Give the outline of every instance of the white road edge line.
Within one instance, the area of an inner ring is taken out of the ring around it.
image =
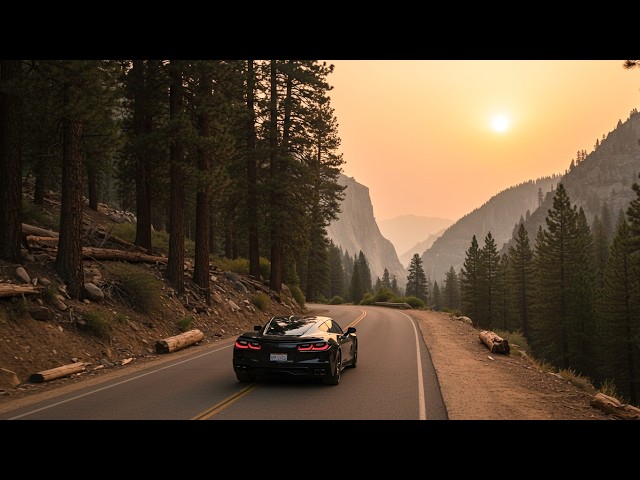
[[[174,367],[174,366],[191,361],[197,358],[211,354],[229,347],[233,346],[233,342],[231,344],[206,352],[194,357],[163,367],[154,370],[116,383],[111,385],[87,392],[81,395],[78,395],[68,399],[34,410],[25,413],[8,419],[11,420],[19,419],[26,416],[43,411],[48,409],[92,394],[115,387],[146,376],[152,374],[156,373],[165,369]]]
[[[418,332],[416,328],[415,323],[411,317],[402,312],[398,312],[400,313],[410,320],[412,326],[413,326],[416,343],[418,378],[419,407],[419,420],[427,420],[426,414],[424,386],[422,368],[422,364],[421,359],[419,337]]]

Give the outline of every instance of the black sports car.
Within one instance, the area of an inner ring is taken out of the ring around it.
[[[357,367],[358,344],[355,327],[348,327],[346,333],[334,319],[324,316],[274,316],[263,326],[255,326],[253,332],[245,332],[236,339],[233,352],[233,367],[238,380],[242,382],[249,382],[261,377],[267,377],[321,379],[325,384],[336,385],[340,382],[342,370],[346,367]]]

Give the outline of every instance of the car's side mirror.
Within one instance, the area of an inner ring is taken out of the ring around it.
[[[356,328],[354,327],[348,327],[346,333],[348,335],[356,332]]]
[[[258,331],[262,330],[263,327],[260,325],[255,325],[254,327],[254,331]]]

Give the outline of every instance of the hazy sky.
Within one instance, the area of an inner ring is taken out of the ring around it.
[[[330,94],[337,121],[344,159],[343,172],[368,188],[377,221],[407,214],[448,218],[455,221],[480,206],[502,190],[522,182],[565,171],[579,150],[593,151],[596,142],[615,128],[619,119],[625,121],[634,107],[640,109],[640,69],[623,69],[623,60],[586,60],[326,60],[336,67],[327,80],[334,87]]]

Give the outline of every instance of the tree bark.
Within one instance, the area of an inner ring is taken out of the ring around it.
[[[0,91],[0,233],[0,258],[10,262],[18,263],[22,262],[21,247],[22,181],[21,135],[22,129],[22,101],[20,96],[17,92],[17,84],[21,76],[21,60],[0,60],[0,83],[3,87]]]
[[[62,193],[60,219],[60,230],[56,263],[56,271],[67,286],[67,291],[72,298],[80,300],[84,295],[84,279],[82,257],[82,218],[83,214],[82,193],[82,181],[83,177],[82,162],[82,138],[83,126],[81,122],[72,118],[67,114],[63,120],[63,155],[62,178]],[[64,89],[64,101],[66,107],[69,103],[69,96],[70,84],[65,84]]]
[[[202,141],[198,149],[198,169],[200,173],[199,181],[202,186],[196,194],[196,224],[195,257],[193,279],[203,293],[207,304],[211,304],[209,248],[209,238],[211,227],[211,192],[212,188],[210,178],[213,154],[209,144],[212,132],[211,125],[211,103],[213,80],[204,67],[201,75],[200,82],[202,86],[200,93],[200,107],[201,111],[198,116],[198,123],[199,131]]]
[[[479,333],[480,341],[487,346],[492,353],[506,354],[507,356],[510,352],[510,347],[507,340],[500,337],[493,332],[484,330]]]
[[[184,201],[184,188],[185,170],[183,162],[183,147],[177,125],[174,130],[170,150],[170,199],[170,231],[167,273],[167,277],[178,293],[182,294],[184,290]],[[171,75],[170,98],[170,120],[176,123],[181,114],[182,104],[182,73],[173,60],[169,67]]]
[[[271,252],[270,287],[274,290],[280,293],[282,286],[283,260],[280,227],[281,206],[276,188],[279,183],[280,170],[277,137],[277,65],[275,60],[271,60],[270,73],[271,77],[270,116],[269,136],[270,172],[271,191],[270,196],[271,222]]]
[[[249,274],[258,280],[260,277],[259,252],[258,216],[257,181],[256,148],[255,116],[254,105],[255,74],[254,71],[254,60],[247,60],[247,123],[246,127],[247,143],[246,159],[247,177],[247,206],[249,261]]]
[[[147,155],[138,147],[135,154],[136,164],[136,233],[135,244],[151,252],[152,247],[151,224],[151,163]],[[134,60],[132,72],[134,85],[133,129],[135,138],[139,140],[151,132],[151,123],[147,109],[148,96],[146,89],[145,72],[146,66],[144,60]]]

